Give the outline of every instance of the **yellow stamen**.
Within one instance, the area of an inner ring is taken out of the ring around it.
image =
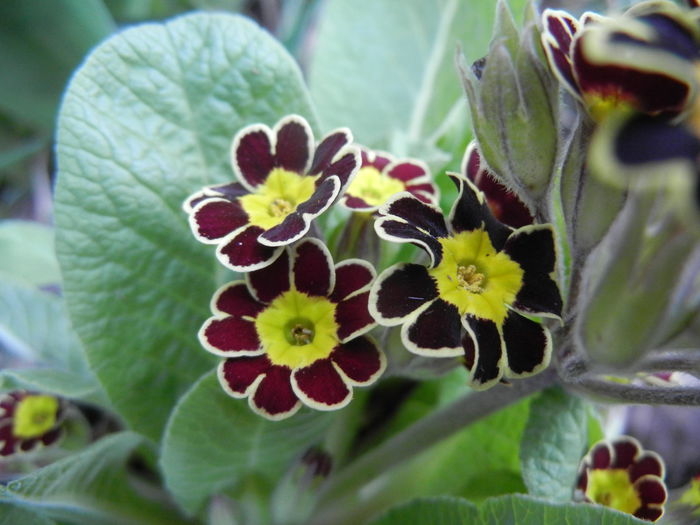
[[[472,264],[466,265],[468,266],[459,265],[457,269],[457,283],[464,289],[473,293],[479,294],[484,292],[484,288],[481,286],[485,278],[484,274],[478,272],[476,266]]]
[[[56,423],[56,418],[59,406],[57,399],[51,396],[43,395],[31,395],[22,399],[15,410],[12,433],[16,436],[25,439],[38,437],[50,430]]]

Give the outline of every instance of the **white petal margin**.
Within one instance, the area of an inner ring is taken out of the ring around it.
[[[423,305],[404,318],[401,330],[401,340],[407,350],[413,354],[428,357],[456,357],[464,354],[463,348],[460,346],[454,348],[450,347],[444,347],[436,349],[426,349],[418,346],[409,339],[408,332],[415,323],[418,317],[431,305],[440,298],[436,297],[435,299],[428,301]]]
[[[315,147],[313,131],[305,118],[296,114],[292,114],[286,116],[277,122],[273,129],[272,140],[273,140],[271,144],[273,155],[277,157],[277,137],[280,129],[287,124],[292,123],[297,123],[303,128],[304,128],[307,139],[307,145],[308,157],[302,173],[307,173],[311,165],[315,151]]]
[[[377,371],[364,382],[355,381],[347,376],[343,371],[341,367],[334,362],[332,363],[345,382],[353,386],[362,387],[372,385],[383,374],[386,369],[387,363],[387,359],[385,354],[377,345],[372,337],[365,336],[374,346],[378,354],[380,362],[380,365]]]
[[[351,265],[360,266],[364,268],[370,273],[371,277],[370,281],[365,285],[352,292],[346,296],[339,298],[339,301],[351,298],[371,289],[376,277],[376,271],[373,265],[369,262],[362,259],[353,258],[351,259],[346,259],[340,262],[335,265],[335,272],[337,273],[339,269]],[[335,286],[331,293],[332,294],[335,290]]]
[[[290,272],[289,281],[296,289],[296,279],[294,270],[298,255],[299,248],[306,244],[314,244],[324,256],[325,258],[330,278],[329,287],[322,295],[327,298],[335,287],[336,279],[334,262],[330,252],[324,243],[318,239],[310,237],[299,242],[290,247],[290,257],[291,263],[289,269]]]
[[[227,316],[223,317],[211,317],[207,319],[199,330],[197,335],[200,343],[205,350],[215,355],[222,357],[231,358],[249,356],[255,356],[262,355],[264,352],[262,345],[257,350],[223,351],[210,344],[205,336],[206,329],[214,322],[223,321],[231,316]],[[248,322],[255,326],[253,321],[251,320],[241,318],[242,321]]]
[[[518,378],[516,379],[531,377],[545,370],[550,364],[553,347],[551,333],[545,326],[541,326],[546,340],[543,358],[540,364],[535,367],[532,371],[518,374],[513,372],[506,362],[504,373],[505,378]],[[504,347],[504,355],[507,363],[507,354],[506,347]],[[501,337],[504,342],[505,341],[501,333]]]
[[[377,308],[378,297],[378,291],[382,286],[383,282],[391,276],[395,272],[400,270],[411,263],[397,263],[383,271],[375,280],[371,286],[368,304],[368,309],[370,314],[375,320],[379,324],[383,326],[396,326],[408,321],[413,315],[426,309],[437,297],[426,302],[402,317],[396,317],[388,318],[383,316]]]
[[[241,171],[236,158],[236,153],[241,141],[246,135],[260,131],[267,135],[271,147],[270,155],[274,157],[276,139],[269,127],[263,124],[253,124],[243,128],[234,136],[230,150],[230,160],[233,172],[238,182],[239,182],[253,194],[257,188],[246,181]]]
[[[242,273],[254,271],[271,265],[279,256],[283,250],[285,246],[278,246],[269,259],[247,266],[238,266],[231,264],[226,256],[221,251],[231,240],[248,228],[256,227],[250,224],[245,224],[221,239],[217,241],[218,245],[216,251],[216,257],[224,266],[236,272]],[[259,238],[256,242],[260,242]]]
[[[219,197],[207,197],[206,199],[198,203],[189,213],[188,220],[189,225],[194,237],[200,242],[206,244],[218,244],[228,237],[235,233],[240,231],[248,225],[248,223],[240,227],[223,237],[210,239],[199,234],[199,226],[195,218],[198,211],[206,205],[213,203],[220,202],[230,204],[232,201]]]
[[[331,405],[319,402],[307,396],[299,386],[298,386],[295,374],[300,368],[293,370],[290,378],[292,390],[303,403],[309,407],[321,411],[333,411],[346,407],[352,400],[354,395],[352,383],[348,381],[347,377],[343,374],[338,365],[328,358],[327,358],[338,375],[347,388],[348,392],[347,396],[337,404]]]
[[[496,325],[501,344],[501,355],[496,365],[499,371],[498,375],[493,379],[485,383],[475,381],[473,377],[476,366],[479,356],[480,346],[475,334],[469,325],[465,316],[461,316],[462,325],[471,339],[474,346],[474,363],[470,371],[467,383],[470,388],[477,391],[487,390],[499,383],[504,374],[504,369],[507,363],[505,342],[503,338],[501,327]]]

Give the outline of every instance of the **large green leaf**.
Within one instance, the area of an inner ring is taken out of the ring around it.
[[[16,525],[20,524],[25,525],[56,525],[56,522],[37,513],[23,508],[19,508],[11,504],[4,503],[0,503],[0,525]]]
[[[327,3],[319,29],[316,51],[311,63],[309,79],[310,88],[324,127],[348,125],[359,141],[370,146],[390,148],[403,155],[407,146],[415,154],[428,146],[420,140],[429,137],[436,140],[454,126],[461,126],[463,135],[467,133],[466,104],[453,63],[457,45],[461,46],[470,63],[486,54],[495,12],[495,3],[491,0],[437,0],[429,2],[422,0],[337,0]],[[512,1],[517,14],[523,10],[524,0]]]
[[[58,144],[59,175],[56,196],[57,249],[65,284],[65,293],[73,324],[85,345],[88,357],[114,404],[134,429],[158,440],[174,401],[214,362],[197,342],[196,332],[209,313],[208,304],[215,287],[216,262],[212,248],[195,242],[180,207],[185,198],[203,185],[230,181],[229,149],[232,136],[240,127],[255,122],[273,123],[287,113],[313,114],[298,67],[282,47],[260,28],[242,17],[220,14],[197,14],[181,17],[165,24],[147,24],[126,31],[99,46],[72,79],[60,113]]]
[[[87,364],[81,344],[70,325],[63,301],[57,297],[22,284],[0,279],[0,347],[18,358],[25,366],[32,365],[39,368],[19,368],[7,367],[0,372],[3,388],[24,388],[48,392],[66,397],[88,399],[95,401],[103,401],[103,395],[99,384]]]
[[[21,280],[37,286],[52,284],[60,283],[60,274],[54,251],[54,233],[50,227],[35,222],[16,220],[7,220],[0,223],[0,277]]]
[[[115,30],[113,23],[101,0],[53,0],[49,2],[42,0],[3,0],[0,4],[0,62],[0,110],[20,119],[48,130],[52,129],[61,92],[71,72],[79,63],[91,47]]]
[[[580,460],[587,448],[588,438],[588,410],[584,401],[563,391],[557,387],[544,392],[531,403],[530,415],[523,436],[520,454],[522,465],[522,474],[530,494],[558,501],[570,501],[576,480]]]
[[[270,422],[252,412],[244,400],[236,400],[225,394],[214,373],[209,373],[202,378],[182,399],[174,411],[165,434],[162,448],[161,467],[168,487],[185,510],[190,513],[196,512],[207,498],[224,489],[233,487],[246,476],[254,474],[274,482],[289,467],[290,461],[305,449],[320,441],[333,415],[304,411],[281,422]]]
[[[410,523],[417,525],[429,524],[434,525],[473,525],[479,513],[476,506],[464,499],[449,497],[426,498],[416,499],[404,504],[399,505],[389,510],[377,519],[372,521],[370,525],[402,525]]]
[[[602,506],[579,503],[554,503],[522,495],[511,495],[487,500],[480,508],[480,525],[589,525],[636,525],[643,524],[648,522],[637,519],[630,515]]]
[[[175,511],[162,501],[147,500],[133,488],[128,478],[125,464],[132,451],[143,441],[142,437],[129,431],[105,437],[84,450],[31,473],[0,488],[0,500],[18,507],[37,512],[41,515],[73,524],[93,525],[97,524],[126,525],[137,523],[147,525],[176,525],[183,522]],[[148,491],[145,486],[141,494]]]

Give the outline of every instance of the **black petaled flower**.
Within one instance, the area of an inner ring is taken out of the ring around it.
[[[402,325],[401,338],[407,349],[416,354],[435,357],[464,356],[467,367],[471,370],[470,381],[475,388],[488,388],[504,377],[523,377],[537,373],[548,366],[551,352],[551,337],[546,327],[520,314],[556,317],[561,315],[562,301],[555,279],[556,253],[552,225],[531,225],[515,229],[499,222],[491,214],[483,194],[461,175],[451,174],[460,191],[447,222],[440,210],[406,193],[397,195],[381,208],[375,226],[379,236],[389,241],[417,244],[432,258],[430,267],[409,263],[400,263],[385,270],[377,279],[370,292],[370,312],[381,325]]]
[[[232,167],[238,182],[225,185],[206,187],[189,197],[182,207],[188,212],[193,233],[200,242],[217,245],[217,256],[224,265],[236,271],[250,271],[270,265],[282,253],[282,247],[302,238],[309,229],[313,219],[328,209],[349,183],[360,166],[360,156],[356,147],[350,145],[353,137],[348,129],[339,129],[330,133],[316,145],[310,126],[301,116],[291,115],[280,120],[272,130],[265,125],[257,124],[244,128],[234,137],[231,154]]]
[[[374,268],[367,262],[357,259],[349,259],[334,265],[328,249],[317,239],[307,238],[285,250],[273,264],[245,275],[245,281],[232,282],[219,289],[213,297],[211,306],[214,316],[207,320],[199,332],[200,341],[207,351],[226,358],[218,368],[219,379],[224,389],[233,397],[248,398],[251,409],[273,421],[289,417],[299,409],[302,403],[319,410],[334,410],[342,407],[351,401],[353,386],[366,386],[376,381],[385,368],[385,357],[370,338],[363,335],[376,325],[367,308],[370,285],[375,276]]]
[[[534,219],[526,206],[515,193],[511,191],[499,182],[493,172],[489,170],[478,148],[476,141],[472,141],[468,146],[462,161],[461,171],[477,188],[483,192],[493,214],[499,221],[512,227],[517,228],[533,223]]]
[[[593,446],[580,465],[577,486],[585,501],[611,507],[644,520],[655,521],[662,517],[667,496],[664,480],[664,462],[659,455],[651,451],[644,451],[638,441],[628,436],[622,436],[610,441],[602,441]]]
[[[38,448],[56,443],[62,435],[62,424],[64,408],[62,401],[53,396],[24,391],[14,391],[1,395],[0,400],[0,456],[6,456],[18,453],[29,452]]]
[[[698,58],[698,30],[679,7],[669,3],[655,3],[637,6],[618,18],[609,18],[586,12],[580,20],[561,10],[546,9],[542,15],[543,25],[542,41],[551,69],[566,89],[582,102],[594,119],[600,120],[612,110],[619,108],[630,108],[649,114],[678,114],[686,109],[696,90],[695,71]]]
[[[357,174],[341,198],[339,202],[354,211],[369,212],[375,211],[391,197],[395,194],[406,190],[424,202],[436,203],[440,197],[437,186],[433,183],[428,166],[422,161],[411,159],[397,159],[387,153],[373,151],[362,147],[361,152],[362,164]]]

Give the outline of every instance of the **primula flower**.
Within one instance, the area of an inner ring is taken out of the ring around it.
[[[51,445],[57,442],[62,434],[61,426],[63,414],[62,402],[53,396],[23,391],[13,391],[2,395],[0,399],[0,456],[4,456],[31,451],[43,446]]]
[[[577,487],[587,502],[596,503],[616,509],[644,520],[655,521],[662,516],[667,495],[664,479],[664,463],[659,455],[651,451],[643,451],[641,445],[631,437],[623,436],[611,441],[602,441],[593,446],[581,462]]]
[[[206,321],[199,333],[199,339],[206,350],[226,358],[218,367],[218,377],[225,391],[235,398],[249,398],[250,408],[269,419],[277,420],[292,416],[303,404],[319,410],[333,410],[345,406],[352,399],[352,386],[368,386],[380,376],[385,367],[385,357],[372,340],[365,335],[375,324],[367,309],[370,285],[375,275],[373,267],[363,260],[349,259],[334,265],[328,249],[319,240],[308,238],[286,249],[273,264],[263,269],[245,274],[245,280],[226,284],[215,293],[211,305],[214,316]]]
[[[190,196],[182,206],[190,217],[190,225],[195,236],[200,242],[218,245],[216,255],[224,265],[236,271],[250,271],[268,266],[281,254],[283,247],[303,237],[309,230],[312,220],[325,211],[342,192],[360,167],[360,156],[356,148],[350,145],[353,137],[348,129],[339,129],[330,133],[315,146],[313,134],[307,121],[300,116],[292,115],[281,119],[272,130],[259,123],[243,129],[234,137],[231,156],[232,167],[238,182],[225,185],[207,187]]]
[[[397,193],[406,191],[412,194],[424,202],[433,203],[437,202],[439,198],[438,189],[432,181],[429,169],[423,161],[409,159],[396,159],[388,153],[377,152],[362,148],[361,153],[362,162],[359,171],[341,198],[339,202],[354,211],[367,212],[374,212],[391,197]]]
[[[678,501],[678,503],[684,504],[693,507],[693,513],[696,517],[700,515],[700,473],[691,479],[690,485],[682,494]]]
[[[478,148],[476,141],[472,141],[466,149],[462,162],[461,171],[477,188],[483,192],[493,214],[499,221],[512,227],[517,228],[533,223],[534,220],[528,209],[515,193],[506,188],[488,168]]]
[[[631,108],[647,114],[678,114],[685,109],[696,91],[695,69],[698,58],[697,29],[684,15],[683,9],[669,2],[641,4],[627,11],[623,17],[609,18],[588,12],[578,20],[562,10],[546,9],[542,16],[544,29],[541,38],[551,69],[566,89],[584,105],[595,120],[600,120],[612,110],[619,108]]]
[[[558,287],[553,277],[557,265],[552,225],[532,225],[514,229],[498,221],[491,215],[484,196],[463,175],[451,174],[460,191],[447,223],[440,210],[406,193],[398,194],[381,208],[375,226],[380,237],[395,242],[416,244],[427,252],[431,260],[430,267],[409,263],[399,263],[384,271],[372,287],[370,295],[370,312],[380,324],[389,326],[402,324],[401,337],[406,348],[416,354],[436,357],[463,356],[470,371],[470,383],[477,388],[488,388],[504,377],[523,377],[537,373],[548,366],[551,352],[551,337],[546,327],[520,314],[557,317],[561,315],[562,301]]]

